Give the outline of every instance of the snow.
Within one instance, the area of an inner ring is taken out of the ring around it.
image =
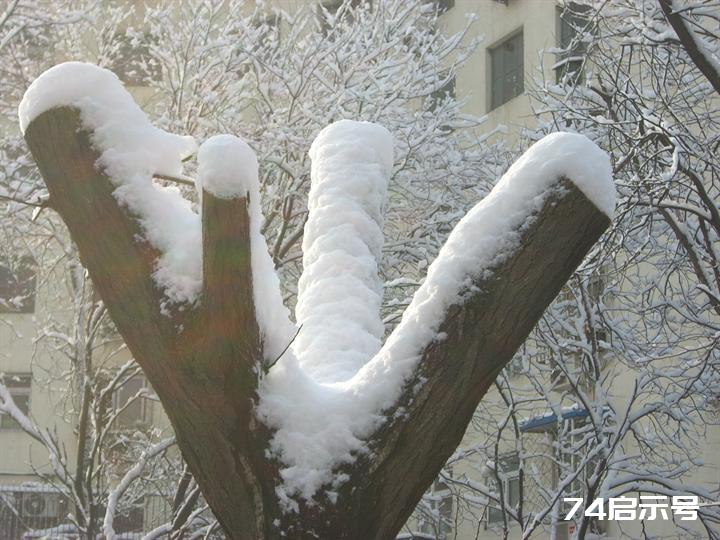
[[[256,316],[263,343],[264,360],[274,362],[290,343],[295,333],[295,328],[290,319],[289,311],[283,302],[278,278],[261,229],[263,218],[260,203],[258,163],[255,153],[245,141],[233,135],[225,134],[211,137],[202,144],[198,151],[198,175],[196,183],[201,198],[203,189],[219,198],[249,197],[249,205],[252,279],[253,283],[253,297]]]
[[[310,257],[311,267],[304,269],[298,319],[311,318],[301,311],[302,295],[327,292],[321,299],[333,321],[325,320],[326,326],[336,332],[335,324],[347,324],[347,333],[332,344],[328,338],[321,345],[329,350],[346,351],[356,366],[364,354],[366,362],[348,379],[349,362],[324,359],[319,366],[304,358],[304,346],[314,347],[313,341],[295,341],[292,354],[285,354],[262,382],[259,414],[275,431],[270,449],[286,466],[280,471],[284,483],[276,489],[287,510],[296,509],[296,496],[310,501],[324,485],[334,490],[345,478],[333,472],[339,465],[352,463],[358,454],[368,452],[364,441],[385,419],[382,412],[394,404],[418,363],[426,346],[441,337],[439,330],[448,308],[462,302],[473,281],[486,276],[521,244],[521,228],[526,227],[540,209],[560,177],[568,177],[603,212],[611,216],[616,201],[609,158],[585,136],[568,133],[554,133],[537,142],[508,170],[490,194],[473,208],[455,227],[395,330],[374,357],[365,336],[357,344],[347,338],[371,318],[349,313],[340,314],[332,302],[343,303],[345,288],[335,258]],[[358,154],[378,159],[378,136],[361,125],[346,124],[325,129],[313,145],[313,194],[319,198],[319,183],[332,182],[335,174],[324,171],[331,156],[339,161],[331,166],[347,171],[342,180],[349,189],[356,189],[352,179]],[[310,207],[355,224],[358,216],[347,211],[347,198],[353,195],[329,189],[323,192],[322,203]],[[333,234],[337,222],[327,219],[328,231],[309,229],[308,249],[337,249],[335,242],[322,243],[322,237]],[[361,260],[349,264],[350,271],[368,271],[366,250],[348,248],[342,252],[342,265],[348,264],[354,256]],[[358,284],[348,284],[356,295],[364,290],[368,304],[377,305],[376,291],[368,279],[364,289]],[[361,228],[341,238],[352,246],[376,237]],[[344,151],[343,139],[353,137],[355,152]],[[377,206],[368,202],[352,209],[359,214]],[[325,332],[320,322],[312,320],[316,332]],[[346,309],[353,312],[357,301],[353,299]],[[367,194],[374,198],[377,192],[369,185]],[[308,222],[318,223],[312,214]]]
[[[131,468],[127,470],[117,485],[112,488],[108,493],[106,508],[103,520],[103,532],[105,540],[119,540],[123,536],[116,534],[114,528],[114,522],[118,509],[118,504],[121,498],[128,489],[130,485],[142,476],[150,460],[174,445],[176,441],[175,437],[170,437],[160,441],[145,449]]]
[[[258,162],[254,152],[247,143],[233,135],[226,134],[214,136],[206,140],[199,148],[197,157],[198,161],[198,180],[202,188],[219,198],[229,198],[244,197],[252,191],[258,194]]]
[[[21,129],[23,133],[31,121],[44,112],[55,107],[71,106],[80,110],[83,127],[92,133],[92,143],[100,155],[98,163],[116,187],[114,196],[137,217],[149,242],[161,252],[154,274],[155,281],[171,302],[190,302],[195,300],[200,290],[202,279],[200,218],[177,188],[160,186],[152,180],[154,174],[174,176],[182,173],[182,160],[194,152],[196,147],[194,138],[171,134],[152,125],[146,115],[137,105],[114,73],[91,64],[76,62],[58,64],[41,75],[28,87],[18,111]]]
[[[305,226],[303,241],[303,272],[299,285],[296,319],[301,328],[294,347],[302,368],[317,381],[332,383],[348,379],[380,349],[384,329],[380,314],[383,292],[382,283],[378,276],[378,265],[383,243],[383,212],[388,180],[392,169],[392,137],[385,128],[372,123],[343,120],[325,127],[316,138],[309,153],[312,160],[311,187],[308,200],[309,218]]]

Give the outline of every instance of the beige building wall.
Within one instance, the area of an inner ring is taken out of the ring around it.
[[[35,373],[39,376],[33,378],[30,391],[30,414],[39,426],[56,432],[58,440],[67,447],[69,460],[74,461],[73,426],[68,414],[67,389],[56,381],[48,386],[40,383],[53,378],[64,366],[58,366],[55,360],[43,350],[43,345],[34,342],[39,328],[48,313],[53,312],[55,317],[62,319],[68,317],[64,307],[55,302],[58,285],[63,282],[55,281],[56,276],[47,280],[38,280],[34,313],[0,313],[0,372],[10,375]],[[48,454],[45,448],[18,428],[1,428],[0,433],[0,484],[21,482],[37,478],[34,473],[51,474],[52,470],[48,462]]]
[[[455,0],[455,5],[443,15],[443,29],[449,33],[461,31],[465,27],[469,16],[476,19],[466,40],[479,37],[482,41],[476,51],[472,54],[456,77],[456,96],[465,101],[464,110],[471,114],[488,117],[485,126],[488,131],[495,129],[498,125],[503,125],[508,129],[503,138],[513,145],[524,127],[532,127],[536,123],[528,96],[524,93],[493,109],[490,96],[492,79],[490,56],[490,50],[518,32],[522,32],[524,45],[523,55],[524,73],[524,85],[526,90],[544,74],[554,77],[551,67],[554,62],[553,56],[541,52],[557,46],[556,36],[558,21],[558,10],[556,0],[510,0],[506,2],[495,0]]]

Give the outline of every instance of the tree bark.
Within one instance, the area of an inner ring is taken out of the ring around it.
[[[389,420],[368,441],[373,452],[344,469],[351,479],[341,487],[337,501],[320,500],[316,505],[301,504],[299,513],[283,514],[275,494],[279,465],[265,457],[272,433],[254,416],[262,350],[253,304],[248,212],[246,199],[223,200],[203,193],[203,294],[197,305],[167,314],[161,312],[162,295],[151,279],[157,252],[141,239],[143,234],[135,218],[113,198],[113,183],[95,166],[99,157],[73,108],[56,108],[40,115],[26,128],[26,139],[50,191],[50,204],[63,218],[90,274],[120,333],[155,389],[174,428],[183,456],[227,535],[234,539],[391,539],[397,534],[421,497],[459,443],[477,405],[503,366],[511,359],[545,309],[610,222],[568,179],[558,178],[541,209],[521,226],[522,246],[479,281],[464,302],[451,308],[441,329],[448,338],[428,346],[396,405],[386,413]],[[392,414],[402,406],[405,415]]]
[[[205,219],[203,237],[205,257],[205,291],[200,304],[192,309],[162,314],[163,297],[151,278],[158,252],[142,239],[143,233],[136,219],[115,201],[112,182],[96,166],[99,155],[94,149],[75,109],[63,107],[43,113],[26,129],[26,139],[58,211],[78,247],[82,259],[120,334],[156,391],[175,430],[181,452],[223,528],[234,538],[266,538],[269,532],[266,509],[274,507],[274,483],[277,470],[263,460],[269,434],[252,416],[257,377],[252,365],[260,350],[258,329],[254,317],[249,259],[249,222],[245,199],[225,201],[204,193]]]

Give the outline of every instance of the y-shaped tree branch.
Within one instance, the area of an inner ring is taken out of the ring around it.
[[[504,365],[510,360],[544,310],[609,223],[609,218],[574,185],[575,178],[549,177],[540,203],[508,232],[516,240],[508,253],[476,275],[445,313],[436,338],[419,351],[420,360],[405,383],[403,393],[385,413],[388,420],[367,439],[372,453],[361,456],[342,471],[350,478],[339,487],[336,502],[322,499],[322,504],[299,503],[298,513],[282,513],[276,489],[282,482],[278,463],[267,455],[272,433],[254,415],[262,353],[253,295],[250,225],[246,197],[225,199],[203,192],[203,291],[195,304],[169,308],[153,276],[160,253],[145,240],[136,216],[117,202],[112,181],[98,169],[98,155],[76,109],[61,107],[39,114],[26,129],[26,138],[48,186],[54,207],[65,221],[96,286],[118,328],[156,390],[175,429],[179,447],[209,503],[228,535],[235,539],[304,538],[385,539],[394,537],[461,438],[476,406]]]

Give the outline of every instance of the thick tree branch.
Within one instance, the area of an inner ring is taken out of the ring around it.
[[[92,147],[88,133],[82,129],[78,110],[66,107],[51,109],[37,118],[27,127],[25,138],[44,178],[52,199],[57,199],[56,209],[65,222],[95,285],[106,304],[118,329],[133,352],[141,349],[149,352],[142,368],[149,370],[152,364],[168,357],[167,336],[173,332],[174,322],[160,314],[160,297],[151,277],[157,253],[149,244],[137,240],[143,236],[139,225],[119,204],[113,195],[114,185],[96,166],[99,155]]]
[[[475,292],[462,304],[451,308],[440,330],[447,335],[446,339],[431,344],[424,352],[420,366],[415,375],[407,384],[403,397],[386,415],[390,419],[372,439],[373,453],[346,471],[351,478],[341,495],[338,513],[346,523],[345,528],[355,533],[347,538],[391,539],[407,520],[416,504],[461,440],[478,404],[501,370],[510,360],[538,320],[547,305],[552,301],[588,251],[610,223],[609,218],[599,210],[568,179],[559,179],[541,210],[524,223],[519,249],[503,262],[492,269],[492,277],[474,282]]]
[[[278,510],[273,498],[275,479],[273,467],[263,462],[268,435],[253,417],[257,375],[254,362],[260,359],[259,337],[253,311],[249,265],[249,221],[245,200],[221,200],[205,194],[204,242],[209,255],[205,260],[205,295],[196,307],[190,306],[163,313],[161,307],[165,300],[152,278],[159,252],[144,240],[139,221],[117,202],[111,180],[96,168],[100,155],[92,146],[90,135],[82,126],[78,110],[61,106],[39,115],[26,129],[25,137],[45,181],[56,209],[65,222],[94,283],[121,335],[157,392],[174,427],[182,454],[226,531],[243,531],[234,538],[263,538],[269,526],[262,508]],[[259,481],[260,470],[265,472],[265,486]]]
[[[706,52],[702,50],[702,45],[693,31],[687,24],[682,14],[675,11],[672,0],[658,0],[661,8],[667,20],[677,35],[683,47],[688,54],[691,60],[712,85],[716,92],[720,95],[720,75],[714,63],[706,56]]]
[[[262,355],[258,326],[255,316],[251,262],[250,220],[247,198],[226,199],[217,197],[207,191],[203,191],[202,200],[203,242],[203,289],[202,308],[203,312],[202,345],[203,354],[208,362],[231,358],[233,363],[241,362],[246,372],[246,380],[253,385],[248,394],[255,391],[256,378],[252,375]],[[225,348],[233,349],[231,353],[211,355],[207,352]],[[231,366],[218,366],[219,372],[227,370]]]

